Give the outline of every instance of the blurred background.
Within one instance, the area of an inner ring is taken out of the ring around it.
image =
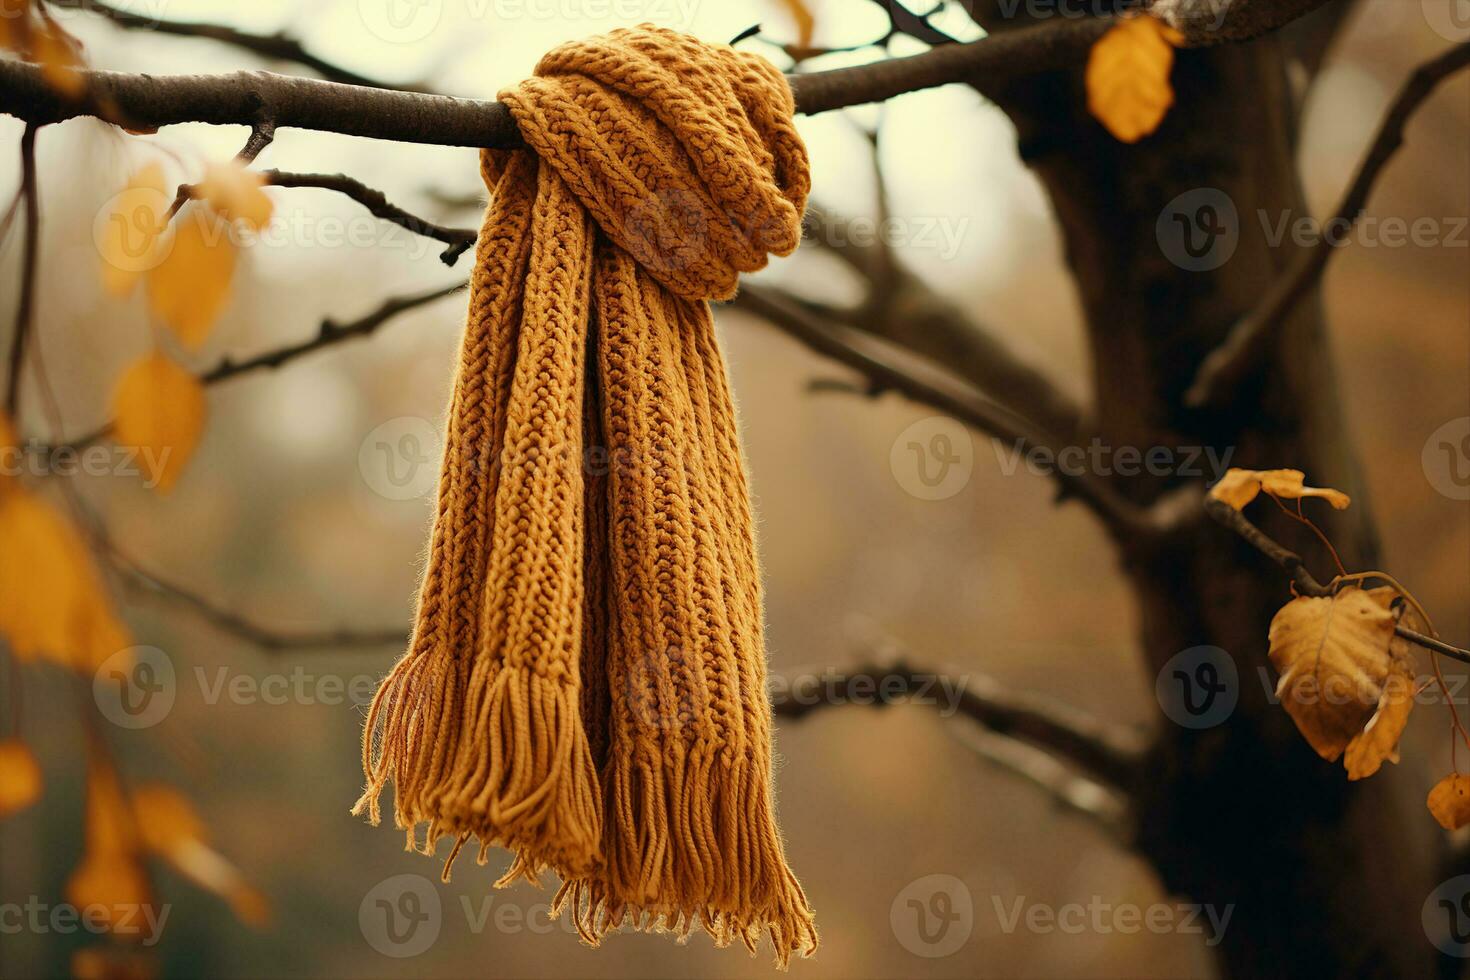
[[[545,913],[550,891],[490,888],[506,861],[460,862],[451,883],[438,883],[439,862],[403,852],[401,833],[354,818],[363,706],[398,647],[264,651],[186,605],[116,583],[135,641],[164,651],[177,676],[173,708],[154,725],[104,733],[128,778],[165,780],[191,797],[215,845],[268,899],[273,915],[263,928],[240,924],[224,901],[163,870],[156,883],[171,912],[152,966],[163,975],[347,977],[726,977],[767,975],[770,956],[626,933],[591,951]],[[756,496],[773,671],[856,663],[887,651],[1058,697],[1118,723],[1155,724],[1154,682],[1134,654],[1135,614],[1106,538],[1079,506],[1054,504],[1049,483],[1006,464],[1006,448],[973,435],[973,469],[957,493],[938,501],[913,495],[889,458],[901,432],[935,413],[900,400],[811,390],[811,381],[847,375],[745,312],[718,311]],[[878,711],[849,705],[778,726],[778,808],[791,860],[817,912],[822,951],[791,970],[806,976],[1018,977],[1211,976],[1212,964],[1199,934],[1008,928],[1015,904],[1169,903],[1149,869],[1084,820],[975,752],[973,727],[917,705]],[[460,294],[391,321],[370,337],[209,389],[207,432],[194,462],[168,497],[118,475],[76,479],[123,554],[244,619],[277,631],[394,630],[408,623],[431,515],[433,462],[418,496],[400,492],[374,469],[376,444],[439,429],[452,378],[465,300]],[[813,157],[816,199],[848,216],[875,213],[872,129],[894,216],[935,230],[900,241],[899,259],[1084,398],[1087,373],[1077,305],[1044,194],[1018,161],[1008,120],[970,89],[954,86],[799,122]],[[1345,400],[1391,569],[1434,614],[1447,639],[1470,640],[1470,505],[1435,491],[1420,461],[1431,432],[1470,413],[1470,257],[1463,232],[1456,247],[1347,247],[1325,274],[1326,307]],[[396,19],[370,0],[220,2],[161,0],[129,7],[152,16],[291,32],[314,54],[374,77],[484,99],[530,72],[541,52],[563,40],[650,20],[722,42],[760,21],[766,38],[789,40],[795,31],[782,3],[634,0],[622,4],[429,2]],[[177,126],[140,138],[82,119],[47,128],[39,141],[42,236],[37,345],[67,431],[26,434],[72,438],[106,421],[113,379],[151,343],[143,298],[119,301],[103,292],[93,222],[138,166],[156,160],[178,181],[240,149],[244,127]],[[440,246],[365,218],[358,204],[324,190],[268,190],[285,232],[244,250],[226,312],[190,365],[198,369],[310,337],[324,317],[354,319],[383,300],[463,279],[437,259]],[[1394,92],[1414,66],[1446,47],[1416,0],[1366,0],[1346,29],[1308,103],[1300,167],[1314,214],[1334,208]],[[23,736],[41,757],[46,789],[39,804],[0,822],[0,903],[57,902],[81,853],[86,751],[68,680],[56,668],[26,667]],[[283,130],[258,166],[352,174],[423,217],[475,227],[483,200],[475,153]],[[1470,213],[1470,80],[1461,75],[1430,100],[1373,197],[1369,214],[1463,218]],[[61,12],[95,67],[165,74],[280,66],[210,41],[120,30],[92,14]],[[403,873],[426,876],[442,907],[435,941],[412,958],[383,955],[358,916],[374,889]],[[936,873],[959,879],[973,906],[969,936],[955,953],[935,958],[903,940],[891,917],[907,887]],[[0,938],[0,974],[67,975],[88,934],[7,930]],[[820,45],[861,44],[887,29],[878,5],[829,0],[812,4]],[[843,289],[830,257],[808,248],[760,275],[813,292]],[[1420,711],[1409,732],[1437,772],[1450,767],[1441,712]],[[0,194],[14,190],[19,122],[0,116]],[[7,309],[14,300],[20,236],[11,234],[0,260]],[[957,6],[934,21],[963,40],[982,36]],[[237,682],[285,688],[284,698],[233,696],[218,685]],[[880,56],[868,49],[811,63],[824,68]],[[777,47],[744,42],[784,64]],[[898,38],[894,54],[923,48]]]

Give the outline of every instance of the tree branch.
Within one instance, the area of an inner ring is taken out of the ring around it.
[[[1272,539],[1234,507],[1214,497],[1206,497],[1204,504],[1205,510],[1214,520],[1237,534],[1285,571],[1292,578],[1299,593],[1315,597],[1325,597],[1335,594],[1334,586],[1321,584],[1310,572],[1299,555]],[[1394,631],[1401,638],[1459,661],[1470,664],[1470,650],[1461,649],[1399,624]]]
[[[1032,745],[1072,764],[1096,782],[1125,794],[1131,793],[1139,777],[1144,740],[1135,731],[1105,724],[1087,713],[1044,696],[1011,692],[986,675],[965,671],[938,672],[911,666],[901,657],[888,664],[868,664],[847,670],[820,668],[794,671],[774,681],[773,712],[779,719],[800,720],[822,710],[849,703],[869,703],[876,708],[912,700],[942,710],[952,709],[993,734]],[[807,678],[822,691],[844,691],[842,696],[803,697],[801,692],[810,688]],[[859,701],[854,695],[859,690],[873,692]],[[937,696],[942,693],[953,699],[952,704]]]
[[[1337,235],[1323,235],[1311,248],[1301,252],[1287,272],[1275,282],[1258,308],[1234,326],[1224,340],[1204,359],[1184,400],[1189,407],[1221,406],[1269,352],[1280,327],[1298,303],[1316,284],[1341,243]],[[1464,42],[1417,69],[1405,85],[1386,116],[1369,151],[1335,215],[1322,227],[1351,229],[1363,213],[1376,180],[1404,142],[1404,130],[1411,117],[1445,79],[1470,65],[1470,42]]]
[[[352,85],[409,91],[425,91],[420,85],[391,85],[344,68],[310,53],[299,41],[284,33],[258,34],[225,25],[201,22],[180,22],[134,13],[97,0],[45,0],[57,8],[86,10],[104,18],[120,28],[128,30],[141,30],[167,35],[208,39],[238,48],[268,59],[295,63],[315,71],[325,79]]]

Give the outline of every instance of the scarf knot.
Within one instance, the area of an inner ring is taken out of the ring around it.
[[[784,77],[765,59],[724,46],[713,47],[673,31],[644,27],[565,44],[545,54],[532,77],[500,94],[518,123],[526,143],[557,174],[605,235],[661,284],[684,299],[726,300],[735,294],[738,275],[763,268],[770,254],[787,255],[798,246],[809,179],[805,150],[793,124],[793,98]]]

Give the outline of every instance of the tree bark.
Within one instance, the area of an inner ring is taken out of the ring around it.
[[[1197,365],[1292,260],[1293,247],[1268,245],[1261,221],[1306,213],[1294,168],[1295,118],[1280,43],[1267,37],[1244,45],[1180,51],[1174,75],[1177,102],[1159,133],[1132,147],[1117,142],[1088,117],[1080,70],[988,91],[1016,123],[1022,154],[1046,187],[1056,213],[1084,309],[1093,365],[1098,431],[1111,447],[1235,447],[1231,466],[1305,469],[1313,483],[1347,489],[1355,503],[1346,513],[1313,513],[1351,571],[1375,567],[1376,534],[1338,403],[1319,298],[1311,295],[1291,316],[1274,356],[1242,387],[1235,404],[1213,413],[1188,411],[1181,400]],[[1275,678],[1266,656],[1268,622],[1290,596],[1280,572],[1222,529],[1209,522],[1191,526],[1163,544],[1121,541],[1121,560],[1137,596],[1148,682],[1177,652],[1203,644],[1224,648],[1238,665],[1239,702],[1227,722],[1195,732],[1163,719],[1145,785],[1138,786],[1138,849],[1155,867],[1166,889],[1202,904],[1235,907],[1218,949],[1223,972],[1231,976],[1429,976],[1438,960],[1419,923],[1421,905],[1438,880],[1445,840],[1423,812],[1421,773],[1391,764],[1370,780],[1349,784],[1342,767],[1317,758],[1270,695]],[[1232,259],[1212,272],[1186,272],[1169,261],[1156,238],[1156,221],[1172,200],[1196,188],[1216,188],[1229,196],[1239,217],[1239,245]],[[1336,566],[1310,532],[1265,502],[1253,517],[1329,579]],[[1146,505],[1167,489],[1167,481],[1141,479],[1126,487],[1131,499]]]

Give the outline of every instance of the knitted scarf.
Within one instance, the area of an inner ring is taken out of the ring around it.
[[[781,964],[817,946],[811,909],[786,860],[772,811],[771,710],[766,691],[761,593],[749,498],[731,396],[707,301],[732,297],[738,277],[797,247],[810,174],[789,88],[775,67],[753,55],[657,29],[640,27],[558,47],[542,57],[534,77],[502,93],[529,150],[482,150],[482,171],[492,197],[478,240],[468,317],[447,428],[435,523],[410,648],[384,682],[370,710],[363,746],[367,788],[356,809],[377,822],[379,793],[392,780],[396,823],[425,854],[445,835],[455,839],[444,874],[469,838],[515,852],[501,885],[551,869],[563,881],[552,907],[569,908],[588,943],[623,925],[685,933],[699,924],[721,945],[770,932]]]

